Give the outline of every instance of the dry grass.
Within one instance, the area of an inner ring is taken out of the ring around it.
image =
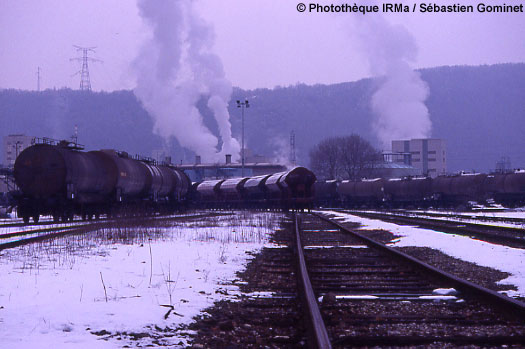
[[[0,258],[17,265],[17,269],[21,272],[37,273],[40,268],[72,268],[78,259],[85,258],[94,251],[99,256],[107,256],[113,244],[136,245],[144,246],[154,241],[158,242],[178,240],[209,242],[221,243],[220,254],[217,259],[222,263],[227,261],[228,243],[263,243],[267,241],[267,235],[278,228],[283,215],[266,212],[241,211],[228,214],[214,215],[206,217],[192,218],[156,219],[147,218],[141,219],[117,220],[106,224],[102,224],[94,230],[81,234],[64,236],[5,250],[0,253]]]

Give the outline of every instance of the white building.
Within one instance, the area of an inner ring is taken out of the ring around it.
[[[440,175],[446,174],[447,169],[446,162],[446,145],[444,140],[440,139],[432,139],[427,139],[397,140],[392,141],[392,153],[410,153],[411,157],[411,165],[419,170],[421,174],[433,177]]]
[[[23,135],[9,135],[4,137],[3,141],[4,151],[4,165],[7,167],[13,167],[16,159],[19,154],[26,148],[34,144],[34,137]]]

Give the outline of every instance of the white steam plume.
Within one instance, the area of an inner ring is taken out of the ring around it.
[[[288,169],[290,169],[294,167],[290,158],[290,144],[286,138],[273,137],[269,142],[273,147],[275,149],[273,153],[273,159],[274,163],[280,164],[284,166]]]
[[[373,122],[373,129],[385,149],[389,149],[393,140],[397,140],[417,138],[429,138],[431,130],[431,122],[425,101],[429,93],[428,85],[421,79],[420,74],[410,67],[410,63],[414,61],[417,53],[417,47],[411,34],[403,26],[390,24],[383,18],[379,16],[374,16],[362,21],[360,27],[363,43],[366,49],[373,74],[383,76],[381,85],[372,97],[371,105],[373,112],[377,115],[377,119]]]
[[[137,73],[137,86],[134,91],[156,123],[153,130],[166,139],[175,136],[181,145],[201,156],[204,161],[218,161],[226,154],[232,154],[234,159],[239,159],[240,144],[231,136],[231,126],[227,107],[232,93],[231,83],[226,79],[220,58],[211,51],[214,41],[213,29],[199,17],[193,8],[191,0],[138,0],[140,15],[152,29],[152,37],[142,48],[135,62]],[[207,105],[212,111],[217,122],[223,144],[220,153],[217,149],[218,140],[203,123],[203,119],[196,105],[202,97],[208,98]]]

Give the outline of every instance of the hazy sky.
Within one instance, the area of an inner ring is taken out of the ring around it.
[[[196,5],[203,18],[213,24],[216,34],[215,51],[222,59],[227,76],[235,86],[246,88],[284,86],[301,82],[309,84],[351,81],[371,75],[374,70],[368,63],[357,28],[360,22],[379,15],[300,13],[295,9],[299,1],[291,0],[197,0]],[[96,53],[91,55],[104,61],[90,64],[91,82],[94,90],[130,89],[136,85],[132,64],[142,43],[150,34],[148,27],[143,23],[134,0],[0,0],[0,88],[37,89],[36,67],[41,67],[41,88],[65,87],[78,88],[80,76],[74,74],[80,70],[80,62],[71,62],[69,58],[80,57],[72,45],[97,46]],[[384,14],[389,22],[401,24],[413,35],[419,50],[413,67],[427,67],[443,65],[484,64],[525,61],[525,14],[407,14]],[[499,0],[489,0],[489,4],[503,3]],[[359,0],[360,5],[372,2]],[[449,0],[441,0],[436,3],[444,4]],[[464,0],[464,5],[474,1]],[[514,0],[507,3],[521,3]]]

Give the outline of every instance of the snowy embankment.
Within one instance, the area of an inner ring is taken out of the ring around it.
[[[500,284],[515,285],[518,291],[507,291],[506,295],[513,296],[525,297],[525,249],[508,247],[478,240],[460,235],[446,234],[432,230],[395,224],[332,211],[323,211],[319,213],[331,215],[343,222],[356,222],[361,224],[360,230],[385,230],[401,237],[391,242],[390,246],[401,247],[412,246],[433,248],[453,257],[482,266],[493,268],[511,274],[508,278],[501,280]]]
[[[5,250],[0,253],[0,343],[3,348],[49,348],[73,346],[96,348],[122,346],[129,342],[131,337],[140,338],[130,345],[148,345],[156,338],[164,345],[175,345],[186,340],[173,331],[178,325],[191,322],[194,316],[220,298],[234,297],[238,289],[232,282],[235,278],[235,272],[243,268],[249,256],[246,252],[260,250],[267,241],[268,235],[277,228],[279,217],[266,213],[240,215],[181,223],[169,228],[128,228],[94,232],[87,235],[60,238],[51,241]],[[174,310],[167,315],[171,305]],[[163,334],[176,335],[171,338]]]

